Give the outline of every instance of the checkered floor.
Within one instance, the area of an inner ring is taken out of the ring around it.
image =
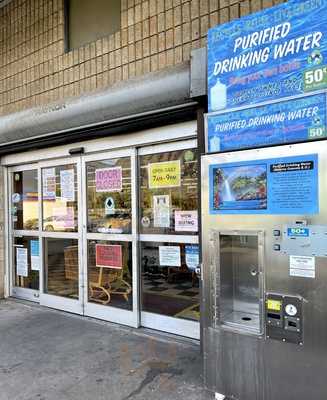
[[[164,309],[167,311],[167,307],[168,307],[170,315],[176,317],[191,320],[199,321],[200,316],[199,299],[199,288],[192,286],[192,282],[174,283],[170,283],[163,277],[150,278],[146,276],[143,279],[143,293],[148,297],[150,304],[155,298],[156,308],[155,312],[159,312],[162,306],[162,313],[165,314]],[[158,297],[161,298],[163,299],[158,301]]]

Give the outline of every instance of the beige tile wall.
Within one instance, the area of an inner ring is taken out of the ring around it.
[[[121,23],[121,31],[68,53],[64,53],[64,23],[63,0],[14,0],[8,5],[0,9],[0,115],[6,114],[70,97],[112,85],[116,82],[187,61],[190,56],[191,49],[206,45],[207,28],[282,2],[281,0],[122,0]]]

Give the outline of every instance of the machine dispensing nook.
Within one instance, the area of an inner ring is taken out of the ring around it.
[[[204,355],[204,377],[206,387],[216,394],[216,399],[259,400],[325,400],[327,396],[327,190],[326,98],[327,78],[327,1],[292,1],[211,29],[208,34],[208,84],[209,112],[205,118],[206,152],[202,157],[202,252],[203,306],[202,332]],[[223,102],[217,99],[223,86]]]

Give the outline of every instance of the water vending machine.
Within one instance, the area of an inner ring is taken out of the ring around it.
[[[327,143],[322,141],[206,155],[202,159],[202,191],[203,311],[202,332],[204,355],[204,374],[206,387],[215,393],[217,399],[229,398],[243,400],[327,400]]]

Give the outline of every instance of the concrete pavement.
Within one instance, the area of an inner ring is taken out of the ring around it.
[[[11,300],[2,300],[0,304],[0,400],[150,400],[208,400],[214,398],[202,389],[200,346],[191,342],[179,340],[141,330],[136,330],[52,310],[28,303]]]

